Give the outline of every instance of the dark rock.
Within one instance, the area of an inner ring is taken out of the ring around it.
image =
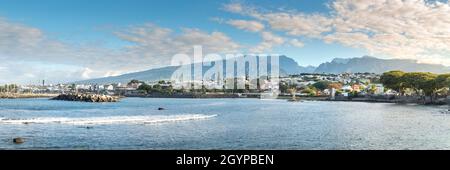
[[[51,99],[54,100],[74,101],[91,102],[117,102],[118,100],[118,98],[113,96],[102,95],[92,94],[62,94],[58,96]]]
[[[18,137],[19,138],[14,138],[13,141],[14,144],[21,144],[25,142],[26,141],[22,138]]]

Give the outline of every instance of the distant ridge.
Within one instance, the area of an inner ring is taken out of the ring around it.
[[[346,59],[336,58],[329,62],[324,63],[318,66],[314,72],[319,73],[327,73],[360,72],[382,73],[384,72],[394,70],[401,70],[407,72],[422,72],[445,73],[450,73],[450,68],[443,65],[433,64],[427,64],[419,63],[415,60],[405,59],[381,59],[369,56],[362,56],[364,57]]]
[[[312,66],[305,67],[299,66],[295,60],[286,56],[280,56],[280,75],[288,75],[304,73],[332,73],[337,74],[347,72],[355,73],[360,72],[381,73],[393,70],[401,70],[407,72],[422,72],[445,73],[450,73],[450,68],[443,65],[433,64],[425,64],[419,63],[415,60],[405,59],[381,59],[369,56],[365,56],[356,58],[350,58],[346,59],[342,58],[336,58],[331,61],[319,65],[317,68]],[[99,84],[122,83],[126,83],[134,79],[145,81],[154,81],[171,79],[170,78],[173,72],[179,68],[179,66],[170,66],[166,67],[158,68],[144,71],[125,74],[121,75],[102,78],[85,80],[74,82],[76,84]],[[208,69],[206,66],[204,70]]]
[[[172,75],[180,66],[170,66],[166,67],[158,68],[144,71],[125,74],[117,76],[115,76],[93,79],[85,80],[74,82],[76,84],[101,84],[122,83],[126,83],[134,79],[144,81],[151,81],[166,80],[170,79]],[[280,56],[279,60],[280,68],[280,75],[287,75],[303,73],[307,72],[310,73],[314,72],[315,68],[311,66],[305,67],[299,66],[297,62],[291,58],[284,56]],[[203,70],[205,71],[211,67],[204,67]]]

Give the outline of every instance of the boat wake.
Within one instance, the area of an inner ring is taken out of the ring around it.
[[[218,116],[216,115],[190,114],[185,114],[183,115],[163,115],[141,116],[120,116],[98,117],[75,118],[63,117],[47,117],[27,119],[0,119],[0,124],[46,124],[51,123],[60,124],[83,125],[113,124],[147,124],[164,123],[184,121],[195,120],[199,120],[212,118]]]

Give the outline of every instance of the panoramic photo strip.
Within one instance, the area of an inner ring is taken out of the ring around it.
[[[75,150],[88,154],[113,153],[119,151],[126,155],[175,167],[279,167],[288,164],[287,158],[305,157],[322,151],[362,150],[370,152],[376,150],[450,150],[450,1],[444,0],[189,0],[0,0],[0,149],[10,153],[17,151],[62,151],[69,156]]]

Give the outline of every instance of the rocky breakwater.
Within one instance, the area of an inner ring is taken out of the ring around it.
[[[54,100],[73,101],[90,102],[118,102],[119,100],[119,98],[117,97],[104,95],[92,94],[61,94],[57,96],[51,99]]]

